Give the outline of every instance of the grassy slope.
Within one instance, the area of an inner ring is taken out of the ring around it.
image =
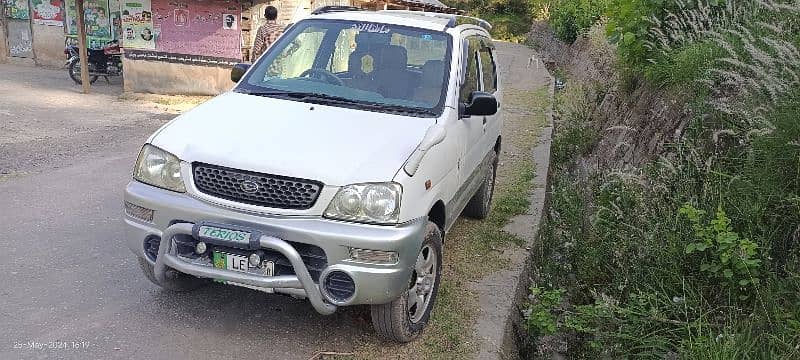
[[[779,48],[762,41],[792,40],[792,32],[777,34],[749,24],[732,32],[719,32],[722,41],[696,40],[661,53],[654,63],[632,70],[633,76],[640,76],[690,98],[687,106],[698,114],[681,140],[671,145],[669,155],[643,168],[624,172],[599,169],[586,178],[577,174],[574,160],[589,154],[597,136],[590,112],[574,110],[587,107],[580,85],[572,83],[557,99],[558,122],[553,146],[554,180],[551,186],[551,207],[541,232],[538,288],[533,289],[533,301],[529,307],[528,328],[532,335],[528,354],[534,358],[538,351],[566,345],[571,358],[668,357],[711,359],[791,359],[800,358],[800,163],[800,112],[800,84],[790,76],[800,64],[777,53]],[[742,76],[731,88],[724,84],[725,76]],[[792,22],[787,11],[770,20]],[[785,77],[771,77],[775,69],[783,69]],[[754,66],[734,65],[726,57]],[[753,92],[743,97],[742,88]],[[734,53],[723,51],[728,44]]]

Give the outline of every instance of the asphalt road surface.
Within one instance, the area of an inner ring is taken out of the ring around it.
[[[79,359],[176,359],[191,358],[308,359],[319,351],[347,352],[361,341],[375,341],[366,307],[345,308],[330,316],[318,315],[307,302],[232,286],[212,285],[191,293],[177,294],[162,290],[148,282],[140,272],[135,257],[123,242],[122,193],[140,146],[152,132],[173,116],[153,104],[119,99],[119,86],[98,81],[91,95],[78,94],[79,87],[71,83],[65,71],[7,65],[0,65],[0,248],[3,254],[0,269],[0,359],[37,358]],[[501,62],[506,53],[501,45]],[[519,64],[528,59],[516,59]]]

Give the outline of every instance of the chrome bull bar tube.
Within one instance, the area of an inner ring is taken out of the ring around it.
[[[178,223],[170,226],[162,233],[159,250],[154,269],[154,275],[158,281],[166,281],[166,273],[169,268],[188,274],[200,277],[217,279],[265,288],[292,289],[302,289],[317,312],[324,315],[329,315],[336,311],[337,307],[323,300],[319,286],[315,284],[299,254],[290,244],[279,238],[263,235],[259,239],[260,247],[278,251],[288,259],[293,267],[296,275],[286,275],[270,277],[265,277],[244,273],[240,273],[187,262],[182,260],[172,253],[172,240],[176,235],[183,234],[192,236],[193,224],[189,223]]]

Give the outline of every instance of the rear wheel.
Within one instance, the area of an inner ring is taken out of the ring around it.
[[[138,260],[142,271],[146,278],[155,284],[167,290],[177,292],[184,292],[193,290],[209,283],[211,280],[198,278],[191,275],[185,274],[172,269],[167,270],[166,281],[162,282],[157,280],[154,274],[154,266],[152,265],[145,259],[140,257]]]
[[[493,152],[492,164],[489,171],[484,176],[483,183],[473,196],[465,208],[463,214],[468,217],[476,219],[485,219],[489,215],[495,184],[497,164],[497,154]]]
[[[404,293],[397,299],[389,303],[371,306],[371,315],[374,328],[379,336],[388,340],[404,343],[412,340],[420,334],[428,322],[438,292],[442,260],[442,237],[440,229],[433,222],[428,222],[426,230],[426,236],[418,255],[408,287]]]
[[[79,59],[75,59],[69,63],[68,68],[69,76],[76,84],[80,85],[82,84],[81,75],[81,68]],[[99,76],[95,75],[90,75],[89,78],[90,84],[93,84],[97,80]],[[94,68],[93,64],[89,63],[88,66],[90,74]]]

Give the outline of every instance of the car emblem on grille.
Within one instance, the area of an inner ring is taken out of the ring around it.
[[[255,193],[259,190],[259,184],[251,180],[243,180],[240,185],[241,190],[245,192],[250,194]]]

